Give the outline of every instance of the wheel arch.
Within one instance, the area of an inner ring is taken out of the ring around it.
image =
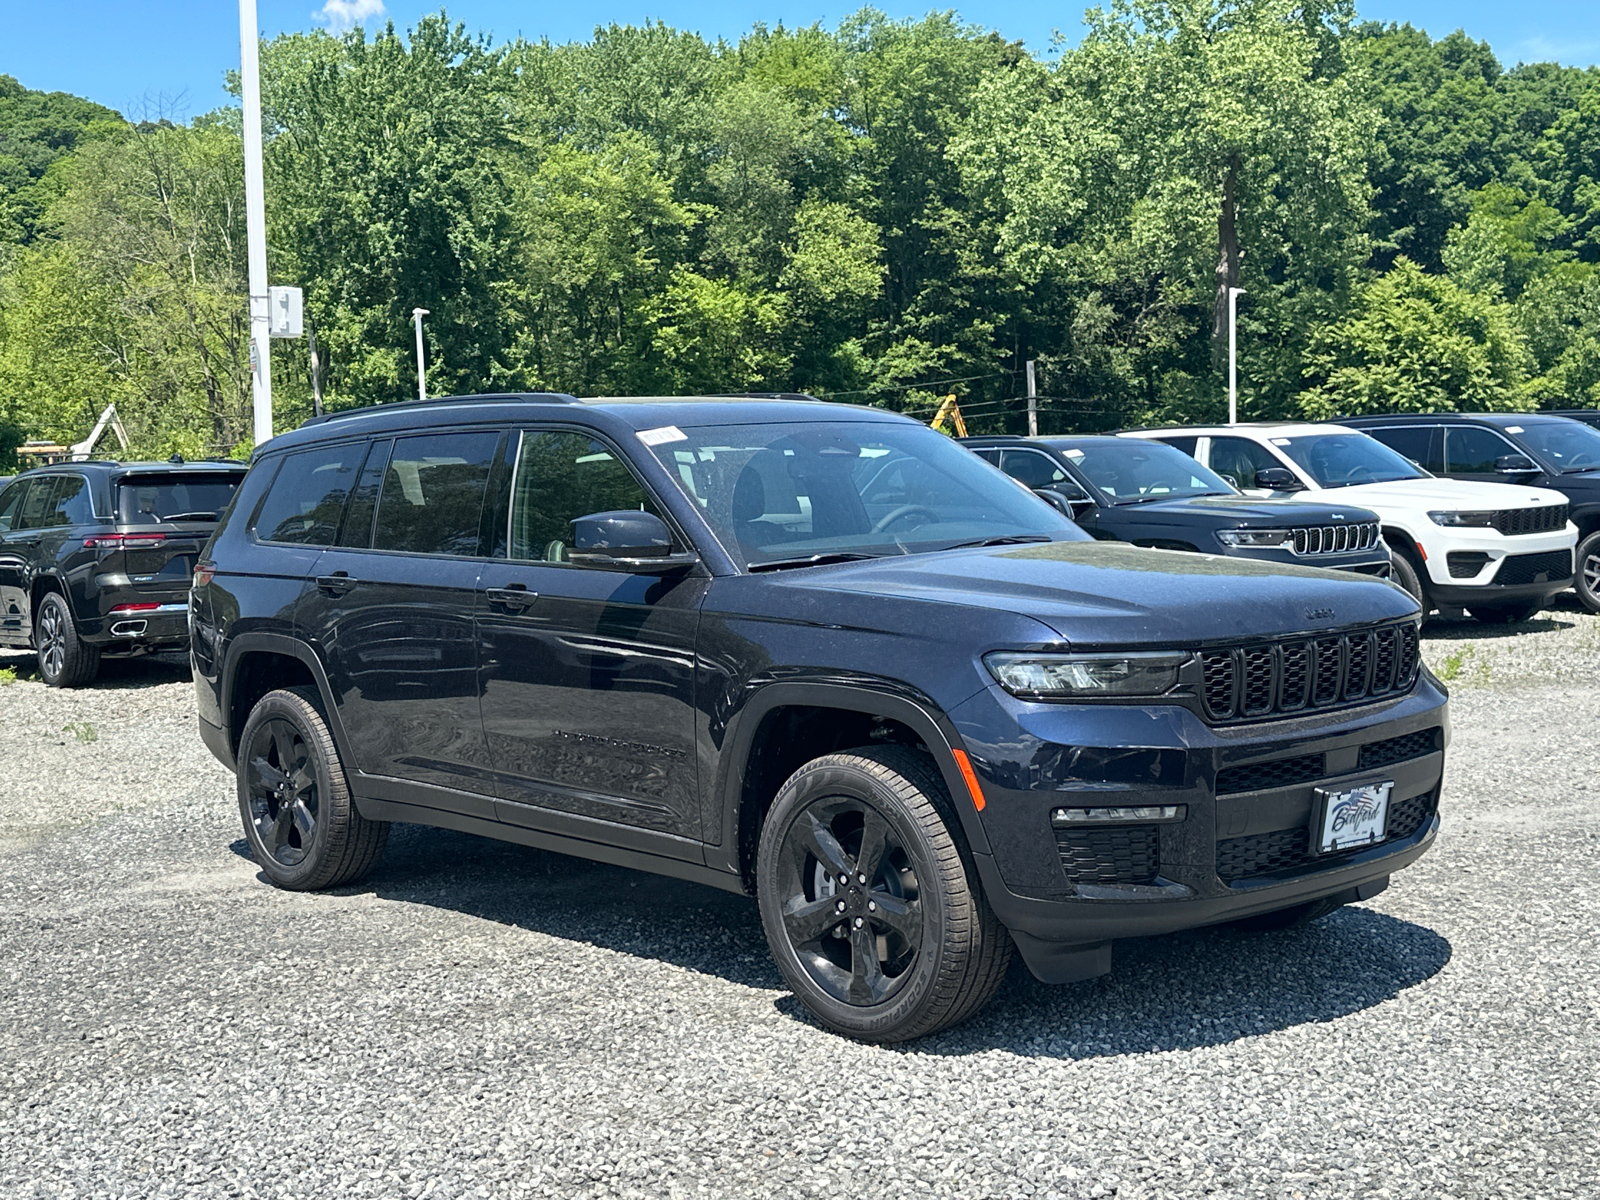
[[[1569,514],[1569,518],[1577,527],[1580,542],[1600,530],[1600,505],[1590,505],[1574,509]]]
[[[231,641],[228,647],[221,680],[221,711],[226,721],[229,748],[236,756],[240,734],[252,708],[262,696],[277,688],[311,685],[320,697],[320,709],[347,769],[353,766],[348,741],[326,674],[314,651],[306,644],[288,635],[262,632],[242,634]]]
[[[960,741],[939,709],[927,697],[896,694],[870,686],[820,682],[770,683],[751,696],[730,725],[723,756],[724,767],[716,794],[720,801],[721,838],[719,847],[708,847],[708,864],[739,873],[747,891],[753,889],[755,850],[766,813],[783,782],[803,763],[824,754],[880,740],[920,746],[930,754],[954,801],[967,842],[978,853],[990,850],[954,752]]]

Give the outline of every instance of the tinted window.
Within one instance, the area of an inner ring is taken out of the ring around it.
[[[1101,491],[1114,498],[1117,504],[1129,504],[1148,499],[1167,499],[1206,495],[1234,495],[1227,482],[1186,454],[1158,440],[1107,438],[1065,448],[1063,452]]]
[[[384,440],[372,444],[350,501],[338,539],[339,546],[365,548],[371,544],[373,520],[392,442]]]
[[[1600,468],[1600,433],[1590,426],[1567,420],[1529,422],[1522,427],[1519,435],[1523,443],[1562,473]]]
[[[51,494],[42,522],[46,527],[79,525],[92,523],[94,519],[90,499],[91,495],[87,480],[81,476],[72,475],[59,478]]]
[[[1426,477],[1416,466],[1380,442],[1362,433],[1351,432],[1347,434],[1320,434],[1273,440],[1288,456],[1312,477],[1320,488],[1329,488]]]
[[[166,472],[123,476],[117,490],[117,520],[124,524],[154,524],[168,519],[218,520],[230,502],[243,476],[243,472]]]
[[[1162,443],[1172,447],[1191,457],[1195,456],[1198,443],[1198,436],[1178,436],[1176,437],[1163,437],[1158,440]]]
[[[568,431],[529,431],[524,434],[516,468],[511,517],[510,555],[512,559],[556,562],[565,561],[572,546],[572,521],[578,517],[606,511],[635,510],[661,514],[631,472],[609,447],[583,433]]]
[[[376,516],[373,548],[416,553],[477,555],[480,544],[480,528],[485,490],[500,436],[497,432],[425,435],[396,439],[386,470]]]
[[[18,480],[6,487],[0,494],[0,532],[10,531],[16,524],[23,495],[27,489],[29,480]]]
[[[1030,488],[1041,488],[1064,481],[1069,477],[1061,467],[1046,455],[1038,451],[1006,449],[1003,453],[1000,465],[1002,470]]]
[[[253,523],[258,538],[265,541],[315,545],[333,545],[346,499],[355,481],[357,468],[365,446],[359,443],[316,448],[291,454],[285,458]]]
[[[1425,425],[1403,426],[1366,429],[1363,431],[1428,471],[1443,472],[1443,464],[1430,458],[1437,426]]]
[[[1283,465],[1265,448],[1248,439],[1224,436],[1211,438],[1210,469],[1242,490],[1260,487],[1256,480],[1257,471],[1267,469],[1282,469]]]
[[[20,507],[19,514],[13,528],[19,530],[35,529],[43,526],[44,516],[56,485],[56,477],[35,477]]]
[[[908,422],[830,422],[821,418],[815,422],[712,426],[654,431],[652,449],[731,552],[750,565],[828,553],[897,554],[934,551],[993,537],[1038,536],[1060,540],[1088,539],[1060,513],[941,434]]]
[[[1499,434],[1485,428],[1469,426],[1448,426],[1445,431],[1446,472],[1450,474],[1492,474],[1497,472],[1497,460],[1503,456],[1522,453]]]

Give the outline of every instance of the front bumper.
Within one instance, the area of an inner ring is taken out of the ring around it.
[[[1109,944],[1116,939],[1161,934],[1274,910],[1329,896],[1352,900],[1377,894],[1392,873],[1426,853],[1438,830],[1437,804],[1449,729],[1446,695],[1425,671],[1409,694],[1365,706],[1300,718],[1211,727],[1188,709],[1173,705],[1027,704],[989,688],[950,713],[982,782],[986,802],[981,818],[991,853],[973,855],[986,895],[1036,975],[1051,982],[1085,977],[1109,969]],[[1380,780],[1394,781],[1388,840],[1356,851],[1316,857],[1309,846],[1315,788],[1341,788]],[[1051,824],[1057,807],[1183,806],[1183,819],[1166,823],[1130,821],[1119,827],[1127,836],[1105,840],[1103,860],[1084,871],[1084,847]]]
[[[1512,599],[1540,594],[1532,581],[1508,585],[1502,582],[1502,567],[1509,567],[1507,560],[1527,560],[1536,555],[1553,560],[1564,551],[1566,558],[1565,579],[1552,585],[1544,594],[1553,594],[1570,585],[1571,559],[1577,539],[1577,528],[1569,522],[1565,529],[1538,534],[1504,535],[1493,529],[1468,527],[1430,527],[1423,531],[1421,545],[1426,557],[1425,568],[1430,596],[1443,600],[1446,591],[1453,596],[1493,594],[1494,598]],[[1470,574],[1454,574],[1451,569],[1464,570],[1468,561],[1475,565]],[[1461,599],[1460,604],[1470,607],[1470,601]]]
[[[1391,560],[1387,546],[1380,541],[1376,546],[1361,551],[1308,555],[1298,555],[1287,549],[1268,547],[1232,547],[1219,544],[1214,552],[1227,556],[1302,567],[1310,567],[1360,573],[1383,579],[1391,578]]]

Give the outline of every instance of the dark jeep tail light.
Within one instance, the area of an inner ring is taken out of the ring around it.
[[[212,560],[204,560],[196,564],[193,572],[192,587],[201,588],[208,586],[213,580],[217,566]]]
[[[112,549],[148,549],[162,545],[166,540],[166,535],[162,533],[134,533],[118,534],[94,534],[84,538],[84,547],[89,548]]]

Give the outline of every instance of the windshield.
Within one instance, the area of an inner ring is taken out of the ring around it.
[[[1524,445],[1557,471],[1564,472],[1600,468],[1600,431],[1576,421],[1562,420],[1530,423],[1520,427],[1508,427],[1507,432],[1516,434]]]
[[[1120,505],[1151,499],[1167,499],[1209,495],[1234,495],[1234,489],[1224,480],[1183,452],[1160,442],[1117,438],[1107,438],[1061,447],[1062,452],[1103,492]]]
[[[1430,478],[1428,474],[1393,450],[1367,435],[1352,432],[1341,434],[1325,434],[1271,439],[1273,446],[1278,447],[1311,476],[1318,486],[1324,489],[1409,479]]]
[[[153,524],[179,516],[195,520],[216,520],[227,507],[243,476],[242,472],[215,473],[175,472],[170,474],[132,475],[123,478],[118,489],[117,520],[124,524]]]
[[[652,429],[640,435],[703,514],[726,548],[747,566],[835,554],[883,555],[927,552],[996,538],[1035,537],[1056,540],[1088,540],[1068,519],[995,468],[941,434],[910,422],[818,422]]]

